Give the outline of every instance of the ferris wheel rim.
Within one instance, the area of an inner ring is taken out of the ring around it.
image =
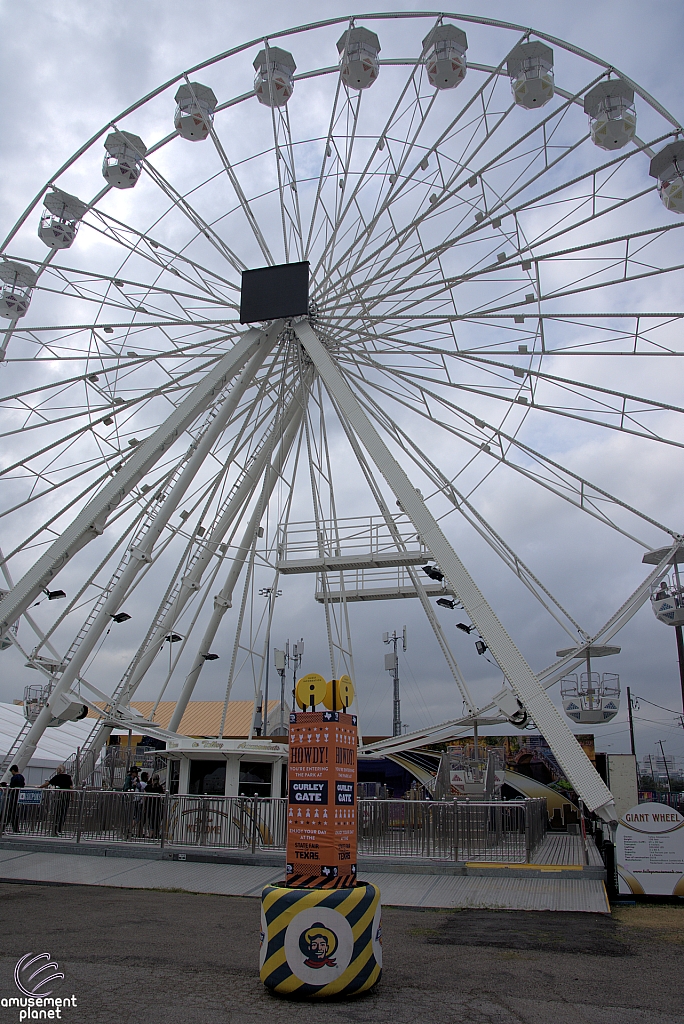
[[[134,112],[146,103],[191,75],[239,53],[272,39],[279,39],[317,29],[358,20],[409,20],[429,18],[445,18],[533,35],[594,63],[608,71],[613,72],[628,83],[640,97],[672,124],[676,131],[682,132],[682,125],[665,107],[635,81],[614,66],[586,50],[550,34],[517,23],[452,12],[405,12],[368,13],[311,22],[262,36],[257,37],[190,67],[163,83],[123,110],[99,129],[55,172],[30,203],[0,245],[2,253],[18,230],[38,204],[49,187],[82,155],[119,121]],[[151,147],[150,152],[170,141],[179,133],[173,132]],[[243,101],[254,95],[253,89],[225,105]],[[330,67],[329,72],[336,71],[338,67]]]

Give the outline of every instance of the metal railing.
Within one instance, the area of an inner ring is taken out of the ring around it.
[[[19,837],[57,837],[77,842],[137,843],[145,845],[250,850],[286,850],[287,801],[283,798],[186,796],[75,790],[68,791],[24,789],[0,789],[0,832]],[[547,811],[544,799],[530,799],[522,801],[463,802],[398,800],[358,800],[358,854],[370,856],[419,857],[450,861],[529,862],[546,832]]]
[[[358,802],[358,850],[359,854],[404,857],[419,857],[457,861],[512,862],[528,863],[546,833],[547,808],[545,799],[529,799],[522,801],[500,802],[375,800]]]

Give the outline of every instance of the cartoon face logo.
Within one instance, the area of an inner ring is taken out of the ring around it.
[[[338,938],[334,932],[319,922],[315,922],[312,926],[306,929],[299,938],[299,945],[302,953],[305,957],[304,964],[308,967],[316,969],[326,966],[331,967],[336,967],[336,960],[333,958],[338,945]]]

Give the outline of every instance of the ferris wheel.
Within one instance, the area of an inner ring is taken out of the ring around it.
[[[274,600],[254,604],[258,589],[274,596],[287,576],[307,574],[326,632],[331,677],[355,679],[350,604],[411,596],[421,604],[453,681],[453,712],[446,723],[376,746],[390,751],[443,738],[475,719],[537,724],[586,805],[614,818],[610,796],[546,691],[562,679],[564,711],[577,723],[609,721],[617,711],[620,683],[592,671],[592,659],[617,651],[609,643],[678,560],[680,532],[560,460],[551,440],[562,427],[568,446],[615,431],[627,443],[661,453],[684,447],[680,406],[652,396],[649,359],[673,369],[682,353],[681,316],[665,298],[683,270],[676,231],[684,225],[684,145],[678,122],[642,88],[600,59],[543,33],[491,19],[403,12],[318,22],[248,42],[177,75],[116,117],[60,167],[1,244],[3,553],[0,636],[39,674],[25,705],[26,722],[4,762],[26,765],[45,727],[98,711],[83,754],[96,756],[115,725],[164,736],[176,730],[221,632],[231,637],[225,706],[240,672],[250,676],[254,690],[252,733],[271,731],[263,682]],[[530,507],[542,500],[625,538],[636,554],[658,553],[639,587],[609,608],[598,631],[564,606],[553,580],[528,565],[477,504],[490,480],[523,479]],[[468,530],[485,542],[568,639],[549,666],[533,673],[466,566]],[[449,610],[457,609],[504,674],[497,693],[482,693],[467,682],[454,653]],[[158,696],[147,718],[130,704],[144,680],[163,663]],[[178,702],[167,732],[153,725],[154,709],[164,695]],[[123,671],[112,672],[111,651],[125,629],[132,654]]]

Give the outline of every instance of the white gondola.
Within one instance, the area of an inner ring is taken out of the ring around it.
[[[337,48],[340,55],[340,71],[343,82],[351,89],[360,90],[369,88],[377,78],[379,73],[379,62],[378,55],[381,48],[378,37],[375,33],[362,27],[346,30],[337,42]]]
[[[190,141],[201,141],[207,138],[213,124],[214,113],[217,103],[217,99],[212,89],[197,82],[190,82],[180,86],[175,96],[176,106],[174,118],[174,125],[179,134],[184,138]]]
[[[573,673],[561,679],[561,696],[565,713],[571,719],[579,724],[588,725],[604,724],[612,720],[618,713],[620,692],[619,675],[607,672],[603,673],[589,671],[579,674]]]
[[[676,626],[684,625],[684,588],[673,575],[671,580],[666,577],[659,583],[651,585],[651,607],[657,619],[665,624]]]
[[[585,95],[584,110],[588,115],[592,140],[598,147],[609,151],[623,148],[634,137],[636,130],[636,111],[634,105],[634,90],[620,78],[599,83]]]
[[[507,57],[507,73],[511,80],[511,87],[516,104],[527,109],[535,109],[543,106],[554,96],[553,49],[547,45],[537,40],[518,44]]]
[[[272,107],[280,107],[286,105],[292,94],[294,87],[294,73],[296,69],[296,65],[291,53],[278,47],[269,47],[268,52],[264,49],[260,51],[253,63],[256,73],[254,83],[254,91],[260,103]]]
[[[0,317],[13,320],[23,317],[26,313],[29,307],[33,290],[37,280],[37,275],[34,270],[27,266],[10,260],[5,260],[0,265]]]
[[[464,79],[467,72],[466,52],[468,47],[467,37],[465,32],[451,24],[444,24],[435,27],[423,40],[424,59],[428,78],[432,86],[439,90],[456,88]]]
[[[134,187],[141,174],[143,160],[148,149],[139,137],[126,131],[116,131],[107,136],[104,145],[106,151],[102,169],[103,176],[110,185],[119,189],[126,189]]]
[[[43,200],[44,207],[39,224],[38,235],[47,246],[54,249],[66,249],[71,246],[75,238],[80,223],[87,210],[87,205],[77,198],[58,189],[47,193]]]
[[[650,165],[649,175],[658,179],[658,192],[663,203],[668,210],[680,214],[684,214],[684,140],[679,140],[667,145],[652,158]]]

